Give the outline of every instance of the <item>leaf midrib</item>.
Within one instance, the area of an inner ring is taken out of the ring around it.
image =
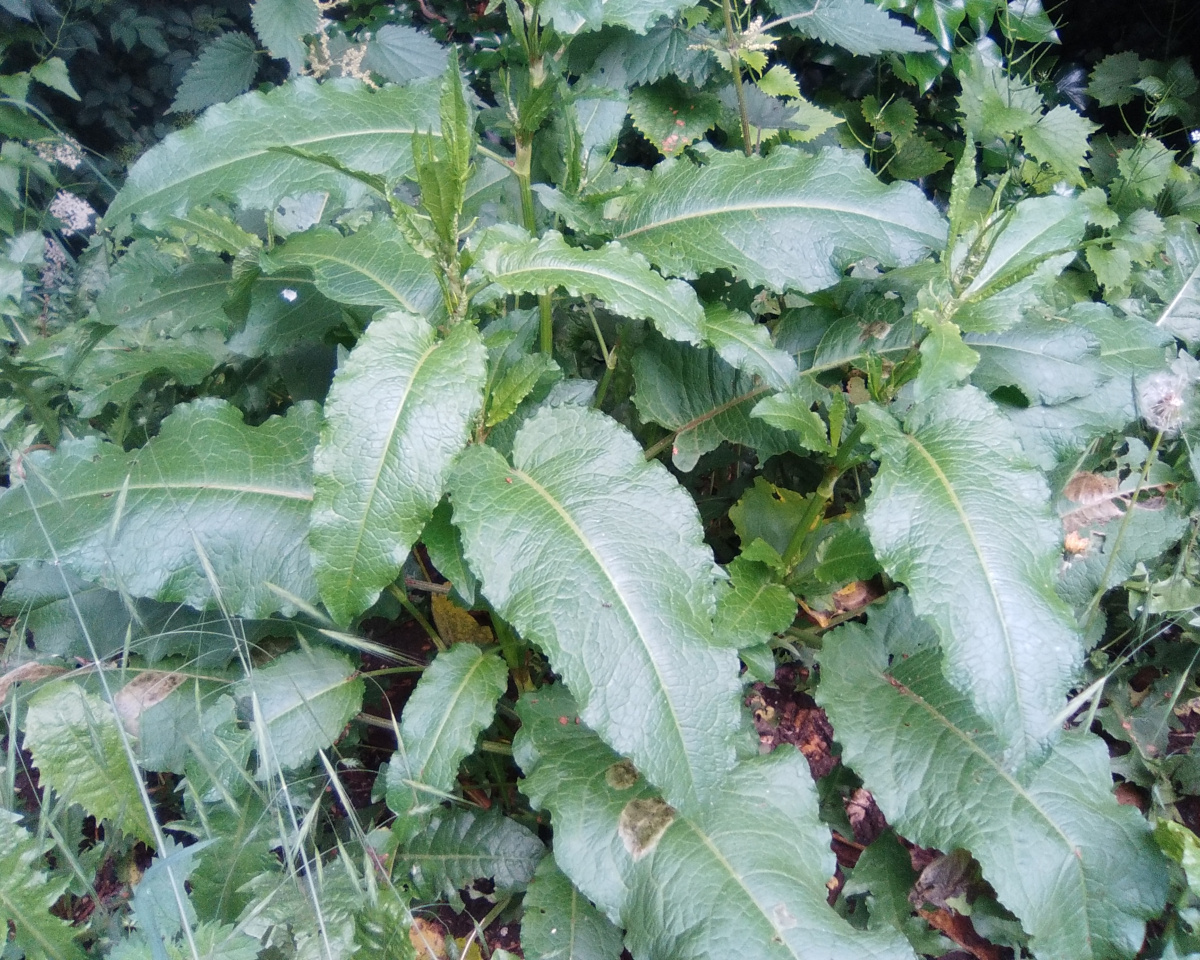
[[[967,536],[985,579],[1001,629],[1010,672],[1008,681],[1020,720],[1020,738],[1023,742],[1028,736],[1026,719],[1027,710],[1020,687],[1016,680],[1019,674],[1016,663],[1014,647],[1009,625],[999,598],[993,574],[965,510],[951,482],[931,453],[914,435],[902,434],[905,438],[928,464],[945,490]]]
[[[522,274],[536,273],[572,273],[602,279],[633,292],[652,299],[655,303],[665,307],[668,312],[677,317],[688,319],[662,292],[654,292],[618,275],[572,264],[567,266],[557,265],[550,266],[542,265],[523,266],[518,268],[509,267],[502,272],[491,275],[491,279],[503,286],[505,277],[518,277]],[[578,296],[578,286],[574,290],[567,280],[560,280],[553,285],[567,288],[572,296]],[[665,284],[665,280],[647,269],[652,285],[656,280]],[[519,290],[511,290],[508,292],[521,292],[527,288],[523,284]]]
[[[1087,896],[1088,882],[1082,861],[1076,853],[1076,846],[1058,824],[1043,809],[1026,789],[1004,769],[1002,765],[970,736],[941,711],[911,688],[880,670],[874,673],[886,684],[908,698],[910,702],[924,710],[937,722],[954,735],[958,737],[968,749],[979,757],[1010,786],[1014,793],[1028,805],[1061,839],[1070,855],[1063,859],[1072,861],[1079,876],[1079,883],[1085,895],[1084,904],[1088,902]],[[1086,930],[1085,942],[1091,943],[1090,914],[1085,905],[1082,913]]]
[[[558,501],[530,475],[519,469],[514,468],[511,473],[523,481],[556,512],[586,550],[611,588],[613,596],[618,600],[636,634],[652,670],[661,694],[660,702],[666,704],[678,742],[678,747],[688,772],[688,793],[695,791],[695,780],[692,767],[692,759],[687,748],[682,725],[673,700],[670,695],[658,665],[647,642],[645,633],[603,560],[573,518]]]

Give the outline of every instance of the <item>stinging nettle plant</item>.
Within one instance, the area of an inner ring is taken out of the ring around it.
[[[14,386],[0,408],[11,485],[0,497],[1,613],[14,619],[0,674],[8,737],[0,828],[0,915],[26,957],[195,957],[502,956],[488,925],[512,922],[525,958],[918,957],[965,945],[1043,958],[1134,958],[1150,934],[1156,956],[1195,948],[1195,837],[1174,821],[1172,793],[1192,769],[1138,748],[1115,772],[1155,796],[1151,818],[1116,797],[1108,745],[1136,727],[1105,694],[1152,637],[1185,662],[1193,639],[1195,469],[1188,413],[1199,333],[1200,179],[1170,145],[1189,121],[1198,85],[1186,64],[1108,57],[1087,88],[1099,107],[1143,105],[1145,128],[1110,135],[1049,89],[1039,59],[1058,37],[1040,3],[972,0],[964,5],[828,0],[501,3],[495,33],[456,48],[406,25],[332,21],[324,4],[257,0],[252,21],[264,48],[292,70],[274,89],[246,93],[261,54],[247,33],[218,36],[188,73],[176,109],[209,107],[130,166],[78,268],[90,283],[74,318],[9,352]],[[487,877],[494,906],[440,955],[423,914]],[[100,896],[97,870],[141,857],[131,905],[72,926],[54,905]],[[827,64],[875,76],[865,97],[834,87],[806,100],[788,60],[820,41]],[[797,706],[827,716],[838,747],[784,735]],[[42,792],[36,814],[18,784],[18,731]],[[389,758],[364,790],[356,778],[381,729]],[[224,58],[248,71],[245,85],[207,87]],[[431,656],[411,658],[397,624],[428,636]],[[1173,707],[1190,683],[1191,665],[1176,670]]]

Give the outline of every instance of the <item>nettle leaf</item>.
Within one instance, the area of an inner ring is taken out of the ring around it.
[[[259,69],[258,51],[254,39],[239,30],[221,34],[207,44],[184,75],[168,112],[199,112],[217,103],[225,102],[246,92],[250,87]]]
[[[418,81],[408,86],[372,90],[357,81],[337,80],[318,83],[306,77],[298,77],[266,94],[254,92],[212,108],[186,129],[170,135],[139,158],[105,214],[105,225],[119,227],[123,219],[135,214],[143,225],[152,229],[171,216],[183,215],[189,207],[220,197],[232,198],[240,208],[272,209],[283,199],[314,192],[339,193],[362,185],[324,163],[277,149],[284,146],[331,158],[357,170],[395,180],[412,170],[412,133],[439,130],[437,81]]]
[[[1086,157],[1090,150],[1088,140],[1092,133],[1100,129],[1099,125],[1087,120],[1069,106],[1060,105],[1053,108],[1036,122],[1024,128],[1021,135],[1023,148],[1038,161],[1051,167],[1056,172],[1065,176],[1072,182],[1082,186],[1084,182],[1080,171],[1086,164]]]
[[[455,522],[462,533],[466,555],[494,608],[525,637],[541,646],[582,705],[582,717],[620,751],[631,756],[679,807],[689,807],[709,797],[719,777],[734,761],[734,738],[741,726],[736,655],[712,647],[713,563],[693,502],[659,463],[646,461],[640,447],[628,432],[596,411],[567,406],[541,410],[525,423],[515,438],[511,467],[496,450],[476,446],[464,452],[450,485]]]
[[[113,711],[103,700],[70,681],[43,687],[30,702],[25,721],[25,746],[31,753],[42,784],[49,786],[68,802],[78,804],[91,815],[129,833],[153,848],[154,834],[141,802],[137,777],[123,748],[118,722]]]
[[[336,621],[343,624],[375,602],[382,588],[393,581],[442,496],[447,467],[467,442],[470,425],[481,406],[487,354],[473,325],[462,323],[441,342],[424,318],[395,311],[373,321],[335,377],[325,407],[325,422],[313,462],[315,488],[309,537],[315,574],[323,601]]]
[[[160,433],[143,448],[127,452],[94,438],[65,442],[56,454],[27,458],[27,481],[0,494],[0,555],[11,561],[62,560],[81,576],[135,596],[188,604],[201,609],[220,601],[229,612],[252,618],[279,610],[281,602],[269,583],[303,600],[315,597],[315,586],[304,540],[312,496],[310,456],[316,440],[316,408],[303,403],[257,427],[245,426],[240,411],[219,399],[202,399],[179,407],[163,421]]]
[[[643,35],[625,34],[616,36],[607,44],[597,63],[607,69],[623,70],[625,83],[631,86],[653,83],[671,75],[697,86],[703,86],[711,77],[716,64],[712,51],[700,45],[710,34],[702,27],[689,30],[686,24],[674,19],[663,18]]]
[[[770,5],[781,17],[800,16],[790,24],[798,32],[859,55],[870,55],[885,52],[917,53],[932,50],[934,46],[909,25],[893,17],[867,0],[770,0]]]
[[[700,456],[726,441],[755,447],[761,460],[790,448],[789,437],[762,420],[750,416],[755,404],[769,389],[753,378],[732,368],[710,350],[700,350],[671,342],[651,340],[634,355],[632,363],[637,390],[633,398],[641,420],[657,423],[673,432],[672,462],[682,472],[693,470]]]
[[[1143,944],[1144,921],[1160,913],[1168,877],[1147,825],[1135,809],[1118,805],[1113,795],[1107,750],[1101,739],[1075,733],[1061,739],[1038,768],[1014,776],[1003,761],[1004,747],[963,697],[944,681],[935,650],[890,659],[872,615],[867,627],[849,623],[828,636],[822,656],[822,679],[817,696],[832,720],[846,760],[863,779],[890,823],[912,842],[944,850],[967,849],[977,859],[1000,901],[1017,915],[1030,937],[1032,953],[1043,960],[1133,957]]]
[[[764,324],[756,323],[749,314],[720,304],[712,304],[705,308],[704,337],[725,361],[735,368],[761,377],[764,383],[776,390],[786,390],[796,378],[797,368],[793,355],[774,347],[769,330]]]
[[[520,709],[524,722],[513,752],[528,776],[521,787],[551,811],[555,828],[555,860],[585,893],[595,883],[598,864],[608,868],[599,878],[603,890],[615,893],[628,948],[634,955],[691,958],[751,957],[912,958],[911,949],[896,935],[855,930],[828,906],[826,882],[836,866],[829,848],[829,831],[818,819],[816,790],[804,758],[789,746],[745,761],[724,777],[717,799],[687,816],[648,792],[637,770],[566,713],[567,724],[556,723],[555,710],[569,708],[569,701],[543,689],[524,696]],[[568,847],[559,846],[564,832],[572,839]],[[549,692],[549,711],[538,702]]]
[[[460,643],[439,653],[424,673],[405,706],[400,726],[397,751],[392,755],[387,772],[387,804],[398,816],[391,830],[401,844],[418,834],[428,816],[448,795],[454,785],[461,761],[474,750],[479,733],[491,723],[497,701],[506,689],[508,673],[504,661],[493,651],[485,652],[470,643]]]
[[[572,35],[585,30],[597,30],[602,26],[624,27],[640,34],[645,33],[648,27],[664,17],[673,17],[681,10],[691,5],[689,0],[543,0],[538,9],[539,14],[544,22],[552,23],[556,31],[565,35]]]
[[[75,930],[71,924],[50,913],[50,909],[66,891],[69,882],[65,876],[52,879],[46,872],[44,856],[53,843],[48,839],[39,839],[19,825],[20,817],[16,812],[0,809],[0,924],[12,926],[16,946],[31,958],[45,957],[49,960],[81,960],[86,955],[74,942]]]
[[[1054,582],[1061,551],[1061,531],[1049,508],[1047,487],[1041,474],[1027,465],[1016,438],[994,406],[976,389],[964,386],[911,408],[903,428],[881,408],[863,406],[859,414],[881,463],[867,504],[866,523],[881,564],[891,577],[908,585],[916,612],[931,619],[942,643],[947,679],[969,698],[1003,743],[1005,762],[1014,768],[1040,755],[1057,734],[1057,716],[1083,659],[1083,646],[1071,611],[1055,592]]]
[[[345,726],[361,708],[365,686],[349,659],[322,646],[284,654],[265,666],[254,670],[251,676],[238,684],[238,695],[247,705],[247,713],[253,717],[258,742],[260,777],[274,769],[295,769],[311,761],[317,752],[328,747],[341,736]]]
[[[543,857],[524,897],[521,925],[521,945],[525,956],[531,960],[612,960],[620,955],[624,945],[621,931],[591,904],[559,869],[552,857]]]
[[[1107,55],[1093,70],[1091,79],[1087,89],[1089,94],[1095,97],[1100,107],[1122,106],[1132,101],[1137,95],[1136,85],[1143,75],[1143,62],[1133,50]]]
[[[411,248],[393,221],[385,218],[347,236],[331,228],[319,227],[295,235],[260,258],[263,268],[269,274],[301,268],[311,270],[315,286],[328,298],[341,303],[398,309],[429,316],[442,305],[441,291],[430,262]]]
[[[367,41],[362,67],[379,74],[393,83],[406,84],[416,79],[428,77],[439,77],[445,72],[448,59],[447,50],[427,33],[406,25],[396,24],[385,24]]]
[[[1017,386],[1031,403],[1052,405],[1088,395],[1106,378],[1099,361],[1100,344],[1098,338],[1084,327],[1054,321],[1030,320],[1001,333],[969,334],[962,338],[980,357],[971,381],[989,393],[1002,386]]]
[[[478,878],[492,878],[498,895],[521,891],[529,884],[545,851],[543,844],[530,830],[494,810],[477,812],[456,807],[435,817],[428,828],[409,843],[396,856],[396,871],[399,876],[406,874],[415,896],[427,901],[446,900],[459,903],[457,890]]]
[[[689,145],[701,137],[716,124],[721,114],[721,102],[715,95],[701,92],[685,85],[672,76],[652,84],[637,87],[630,93],[629,110],[635,126],[660,153],[666,156],[677,156]]]
[[[701,168],[685,160],[664,161],[653,171],[644,189],[633,198],[615,226],[618,241],[642,253],[667,273],[692,278],[703,272],[725,267],[749,283],[779,291],[791,287],[807,293],[834,285],[848,265],[867,256],[887,267],[913,263],[944,243],[947,228],[943,217],[915,186],[907,184],[882,185],[856,155],[829,147],[814,155],[782,146],[766,157],[713,152]]]
[[[319,31],[322,17],[317,0],[254,0],[251,6],[251,16],[256,33],[273,57],[287,60],[292,74],[298,74],[305,68],[308,50],[303,38]]]
[[[507,293],[542,293],[562,287],[572,296],[592,295],[605,302],[612,312],[635,319],[649,319],[669,339],[700,343],[704,328],[704,313],[694,290],[684,281],[664,279],[652,269],[643,257],[626,249],[620,243],[609,243],[595,251],[569,246],[557,232],[551,231],[539,240],[532,240],[506,230],[493,233],[482,241],[475,264],[476,275],[496,284]]]

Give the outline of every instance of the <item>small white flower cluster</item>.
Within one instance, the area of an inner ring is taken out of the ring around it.
[[[62,223],[61,231],[64,236],[69,236],[86,231],[91,228],[92,220],[96,215],[94,208],[85,200],[66,190],[58,190],[49,207],[49,213]]]
[[[84,158],[82,146],[72,138],[66,137],[61,140],[52,140],[32,142],[28,144],[41,159],[47,162],[57,162],[72,170],[77,169],[82,163]]]

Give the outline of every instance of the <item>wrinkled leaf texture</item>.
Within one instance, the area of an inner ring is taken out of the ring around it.
[[[469,448],[460,459],[450,486],[455,523],[462,533],[465,553],[490,602],[523,636],[541,646],[581,704],[581,717],[618,750],[630,756],[678,807],[691,807],[711,797],[721,776],[734,762],[734,737],[740,726],[738,667],[734,651],[713,649],[711,620],[715,607],[713,561],[693,502],[658,462],[647,463],[639,445],[625,429],[598,412],[576,407],[545,408],[526,422],[515,438],[511,466],[495,449]]]
[[[830,147],[815,155],[780,146],[767,158],[730,153],[710,154],[702,167],[683,160],[666,160],[655,168],[643,190],[631,199],[621,218],[614,223],[617,241],[642,254],[668,274],[691,278],[724,267],[749,284],[811,292],[836,284],[847,265],[867,256],[888,267],[910,264],[944,243],[948,227],[943,217],[913,184],[882,185],[855,155]]]
[[[447,467],[467,442],[470,424],[481,406],[487,354],[473,326],[459,323],[444,341],[422,317],[397,311],[374,320],[336,375],[325,405],[325,421],[314,457],[314,498],[309,538],[313,553],[313,566],[322,598],[335,620],[343,624],[372,604],[382,589],[394,579],[442,496]]]
[[[273,417],[257,428],[244,425],[240,411],[223,401],[207,397],[179,407],[163,421],[159,435],[130,453],[90,438],[63,444],[58,453],[26,459],[26,481],[0,494],[0,556],[7,561],[62,560],[82,577],[134,596],[183,603],[202,609],[222,603],[228,612],[250,617],[268,615],[282,606],[270,583],[303,600],[314,599],[315,587],[305,539],[312,498],[311,453],[317,439],[316,407],[297,403],[285,418]]]
[[[1041,474],[1027,464],[1013,433],[992,403],[977,388],[965,387],[947,392],[910,410],[903,426],[879,407],[863,407],[860,412],[881,464],[868,500],[866,521],[878,558],[889,575],[908,586],[917,613],[929,618],[940,637],[947,679],[971,701],[1003,742],[1010,767],[1039,756],[1057,733],[1055,720],[1083,658],[1083,645],[1071,611],[1058,596],[1054,586],[1063,533],[1049,507],[1049,491]]]
[[[1119,806],[1113,796],[1108,754],[1103,740],[1077,732],[1061,738],[1041,765],[1014,776],[1002,761],[1003,746],[966,700],[943,680],[934,649],[889,661],[877,612],[866,627],[848,624],[826,639],[818,699],[830,715],[846,761],[864,780],[891,825],[913,842],[942,850],[969,849],[1002,903],[1019,916],[1038,960],[1086,960],[1134,956],[1143,944],[1144,921],[1160,912],[1165,897],[1167,875],[1161,854],[1151,841],[1149,827],[1134,808]],[[902,637],[912,631],[900,619],[891,626]]]
[[[210,109],[190,127],[170,135],[138,159],[104,216],[106,225],[119,226],[123,218],[136,214],[143,226],[154,228],[171,215],[182,215],[192,206],[218,196],[233,198],[241,208],[271,209],[282,199],[312,192],[344,191],[356,182],[327,165],[271,149],[285,146],[334,159],[352,168],[396,180],[412,170],[412,133],[439,130],[436,88],[434,80],[372,91],[358,81],[337,80],[320,83],[306,77],[298,77],[268,93],[253,92]]]

